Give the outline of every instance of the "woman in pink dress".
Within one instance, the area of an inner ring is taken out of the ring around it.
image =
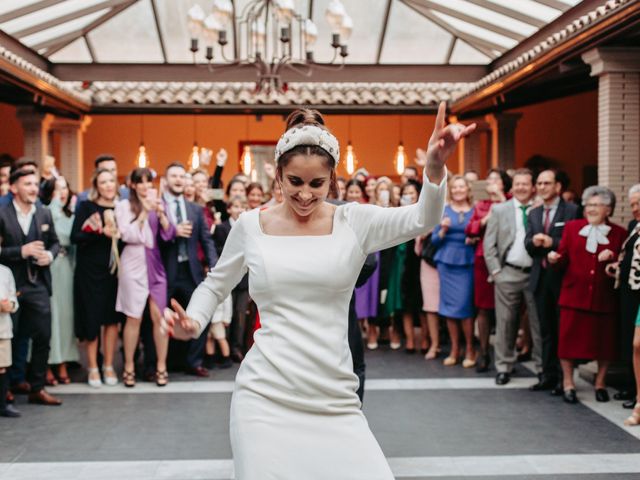
[[[474,301],[477,312],[476,320],[478,327],[480,346],[480,353],[476,365],[477,372],[486,372],[490,366],[489,342],[491,326],[490,324],[491,312],[494,308],[494,291],[493,284],[488,282],[489,274],[484,260],[483,239],[487,223],[491,215],[491,208],[493,204],[505,201],[508,197],[508,193],[511,189],[511,179],[504,171],[497,169],[491,169],[486,180],[487,184],[486,189],[489,198],[475,202],[473,215],[467,226],[465,232],[469,241],[476,244],[474,264]]]
[[[167,303],[167,281],[158,246],[158,240],[169,241],[176,237],[175,226],[171,224],[165,212],[164,206],[152,183],[153,173],[147,168],[137,168],[131,174],[130,200],[123,200],[116,205],[115,213],[122,240],[126,245],[121,255],[116,310],[125,314],[127,318],[123,334],[125,361],[123,376],[123,384],[128,387],[135,387],[135,376],[134,353],[138,343],[141,321],[148,301],[153,327],[153,334],[157,357],[156,384],[164,387],[168,382],[166,363],[169,338],[160,331],[161,314]]]

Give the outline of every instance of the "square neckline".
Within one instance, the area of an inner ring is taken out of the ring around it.
[[[281,235],[269,234],[264,231],[262,227],[261,218],[260,212],[267,209],[261,208],[256,208],[258,214],[256,214],[258,230],[261,235],[266,237],[295,238],[313,238],[332,237],[336,230],[336,220],[338,211],[342,205],[338,205],[335,209],[333,214],[332,221],[331,232],[327,234],[309,235]]]

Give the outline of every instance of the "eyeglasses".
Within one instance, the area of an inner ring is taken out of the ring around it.
[[[588,203],[584,205],[586,209],[587,208],[605,207],[608,206],[602,203]]]

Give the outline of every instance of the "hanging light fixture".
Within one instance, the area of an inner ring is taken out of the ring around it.
[[[149,162],[144,143],[144,117],[140,115],[140,143],[136,160],[136,164],[138,168],[146,168],[149,166]]]
[[[200,159],[199,150],[197,142],[197,118],[194,114],[193,121],[194,141],[192,149],[190,156],[190,162],[191,170],[195,170],[199,168],[200,164]]]
[[[284,93],[287,89],[282,77],[282,71],[289,70],[308,78],[317,70],[338,70],[344,68],[346,58],[349,54],[347,43],[354,28],[353,20],[348,14],[341,0],[329,0],[326,11],[326,19],[331,29],[331,37],[325,40],[333,50],[333,56],[325,63],[319,63],[314,59],[313,46],[318,36],[318,28],[305,13],[297,11],[296,7],[299,2],[292,0],[247,0],[240,6],[230,0],[210,0],[212,13],[208,15],[199,4],[195,4],[189,9],[187,17],[187,29],[191,38],[190,49],[195,64],[200,47],[204,45],[204,57],[211,72],[242,66],[254,66],[258,74],[255,92]],[[235,54],[231,57],[225,48],[230,42],[227,33],[230,29],[233,33]]]
[[[396,171],[398,175],[402,175],[404,173],[406,165],[406,156],[404,147],[402,139],[402,118],[403,117],[399,116],[399,142],[395,156],[395,160],[394,160]]]
[[[251,149],[249,145],[245,145],[243,151],[241,160],[242,170],[243,174],[248,177],[251,175],[252,171],[253,159]]]
[[[355,171],[357,163],[356,155],[354,153],[350,138],[351,136],[351,115],[348,118],[348,135],[349,139],[346,151],[345,164],[346,170],[349,175],[352,175]]]

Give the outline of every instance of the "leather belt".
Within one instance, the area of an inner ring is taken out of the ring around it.
[[[510,267],[511,268],[521,271],[524,273],[530,273],[531,271],[531,267],[523,267],[514,265],[510,263],[506,262],[505,265]]]

